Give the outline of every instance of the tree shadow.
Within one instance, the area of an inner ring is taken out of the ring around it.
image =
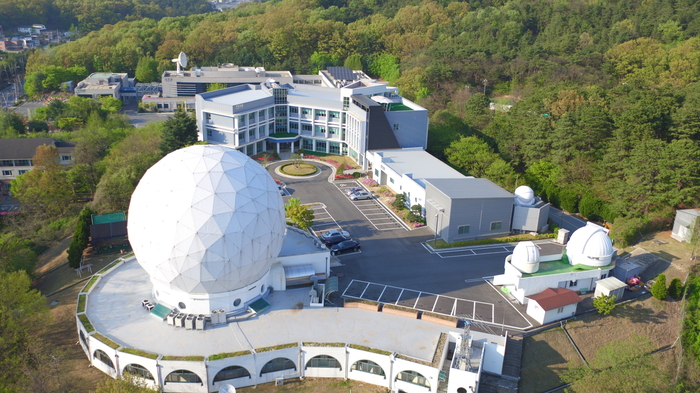
[[[636,323],[645,323],[662,324],[667,322],[668,314],[664,311],[656,312],[650,309],[646,308],[640,303],[629,304],[618,307],[613,311],[613,316],[627,319],[631,322]]]
[[[562,384],[562,378],[554,371],[566,368],[568,361],[545,340],[536,341],[534,337],[525,338],[523,349],[522,367],[520,372],[521,378],[519,385],[519,391],[524,392],[540,392],[553,388]]]

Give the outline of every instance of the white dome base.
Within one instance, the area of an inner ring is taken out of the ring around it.
[[[154,298],[158,303],[162,303],[171,307],[177,308],[182,312],[194,314],[209,314],[214,310],[218,310],[223,309],[227,312],[245,311],[248,308],[246,304],[265,294],[271,288],[269,272],[260,279],[247,286],[231,291],[212,294],[207,293],[195,294],[191,294],[181,290],[162,282],[151,280],[153,285],[152,292]]]

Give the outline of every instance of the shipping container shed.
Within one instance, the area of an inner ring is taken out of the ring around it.
[[[626,283],[628,279],[632,277],[639,276],[641,272],[641,267],[635,263],[631,261],[622,261],[617,263],[613,272],[613,276],[624,283]]]
[[[626,284],[615,277],[610,277],[603,279],[596,282],[596,287],[594,297],[604,296],[608,296],[612,295],[616,297],[616,300],[620,300],[624,295],[624,291],[627,286]]]

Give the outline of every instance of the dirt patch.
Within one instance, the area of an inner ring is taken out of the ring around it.
[[[38,256],[38,260],[35,269],[35,273],[37,277],[44,275],[49,271],[67,263],[67,250],[69,247],[72,240],[72,236],[68,236]]]
[[[261,393],[292,392],[327,393],[345,393],[349,392],[362,393],[383,393],[387,391],[387,388],[351,380],[343,381],[343,380],[327,378],[306,378],[302,381],[295,379],[286,380],[282,386],[277,386],[273,383],[264,384],[251,387],[237,389],[238,392]]]
[[[671,231],[662,231],[648,234],[644,236],[640,242],[621,251],[635,255],[635,250],[643,249],[668,262],[668,264],[659,264],[652,266],[644,272],[645,279],[652,279],[657,275],[662,273],[666,274],[669,283],[672,278],[679,278],[684,281],[686,275],[690,268],[698,262],[690,260],[691,252],[691,246],[687,243],[679,242],[671,237]]]
[[[519,393],[535,393],[545,391],[564,384],[560,377],[566,369],[570,367],[583,365],[583,362],[561,328],[555,328],[524,339],[523,346],[522,367],[520,373],[521,379],[519,385]]]
[[[670,347],[676,340],[679,333],[680,303],[661,301],[648,296],[646,299],[620,305],[608,316],[594,315],[570,321],[566,325],[567,329],[587,360],[593,360],[595,352],[603,346],[613,341],[630,341],[634,336],[647,338],[653,343],[655,349]]]

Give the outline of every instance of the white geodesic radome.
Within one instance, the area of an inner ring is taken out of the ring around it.
[[[231,291],[242,288],[257,281],[267,274],[273,261],[280,252],[286,227],[283,203],[276,184],[267,171],[259,164],[237,150],[221,146],[197,145],[175,151],[167,155],[147,171],[133,193],[129,209],[128,228],[129,239],[139,263],[146,271],[157,286],[183,291],[190,294],[211,294]]]

